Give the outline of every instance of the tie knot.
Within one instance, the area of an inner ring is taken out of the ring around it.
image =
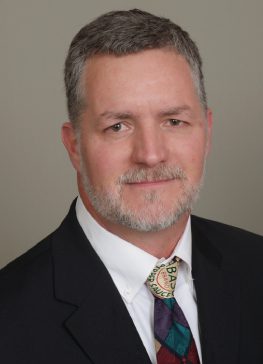
[[[176,283],[177,276],[180,259],[176,257],[172,260],[166,264],[157,265],[153,270],[148,277],[146,282],[148,287],[154,296],[163,299],[172,298],[174,291]]]

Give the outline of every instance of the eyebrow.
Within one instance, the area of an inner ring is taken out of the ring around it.
[[[175,116],[179,115],[183,113],[188,113],[186,114],[192,115],[192,111],[189,105],[183,105],[182,106],[178,106],[166,108],[158,112],[157,116],[162,117]],[[99,115],[98,120],[105,119],[117,119],[115,120],[124,119],[131,119],[136,118],[136,114],[133,113],[128,111],[118,112],[109,111],[105,111]]]
[[[183,106],[178,106],[165,109],[162,110],[157,114],[161,117],[175,116],[179,115],[183,113],[185,113],[189,115],[192,115],[192,109],[187,105],[181,105]]]
[[[99,115],[98,119],[122,119],[133,118],[134,116],[134,114],[128,111],[121,112],[105,111]]]

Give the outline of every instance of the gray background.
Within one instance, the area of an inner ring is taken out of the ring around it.
[[[206,184],[195,212],[200,215],[238,226],[262,234],[263,230],[261,209],[262,203],[262,152],[263,38],[263,0],[221,0],[125,1],[109,0],[105,1],[63,0],[0,0],[0,33],[1,65],[0,69],[1,129],[0,137],[1,193],[1,230],[0,267],[22,253],[50,232],[60,223],[76,193],[75,175],[60,140],[60,127],[66,116],[62,70],[67,49],[72,38],[81,27],[95,17],[109,10],[137,7],[171,18],[190,33],[199,46],[203,59],[209,103],[214,112],[213,149],[209,160]]]

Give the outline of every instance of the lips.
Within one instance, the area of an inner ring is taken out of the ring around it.
[[[158,180],[147,180],[132,182],[127,182],[126,184],[130,185],[141,186],[154,186],[164,184],[176,180],[174,179],[160,179]]]

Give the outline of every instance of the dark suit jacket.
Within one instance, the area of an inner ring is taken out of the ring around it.
[[[74,203],[67,217],[57,230],[29,251],[4,268],[0,274],[0,364],[150,364],[149,358],[125,306],[105,267],[90,245],[77,221]],[[263,242],[261,237],[231,227],[192,216],[193,250],[193,272],[196,291],[200,325],[201,342],[203,353],[203,364],[263,364],[263,304],[262,273]]]

